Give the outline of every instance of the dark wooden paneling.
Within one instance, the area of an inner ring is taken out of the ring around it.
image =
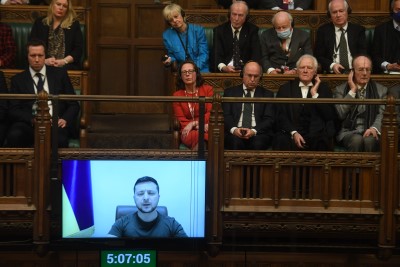
[[[351,6],[352,10],[357,11],[387,11],[389,6],[390,0],[370,0],[360,1],[348,0],[349,5]],[[320,11],[327,10],[327,7],[329,0],[314,0],[314,3],[315,9]]]
[[[130,38],[130,29],[131,25],[130,20],[130,5],[119,4],[115,6],[107,5],[99,5],[99,9],[98,12],[100,20],[98,20],[98,26],[100,30],[98,38],[116,37],[123,38]]]
[[[166,26],[165,22],[162,15],[162,6],[158,5],[138,4],[134,6],[135,10],[134,20],[136,32],[135,30],[135,38],[154,38],[158,39],[162,38],[162,34]]]
[[[145,0],[131,1],[121,1],[101,0],[96,2],[93,8],[96,19],[94,41],[97,61],[93,66],[92,81],[96,85],[92,87],[95,94],[112,94],[132,96],[147,96],[166,95],[167,89],[166,82],[168,78],[160,61],[161,56],[164,52],[162,34],[166,26],[162,14],[162,9],[164,5]],[[94,113],[166,113],[167,109],[163,103],[122,103],[104,102],[95,104]]]

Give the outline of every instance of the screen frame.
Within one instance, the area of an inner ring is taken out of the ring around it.
[[[103,247],[117,247],[129,245],[129,246],[136,247],[137,240],[141,240],[139,247],[149,249],[160,248],[164,249],[169,248],[174,249],[198,249],[205,246],[206,234],[207,234],[206,211],[206,198],[207,194],[206,190],[207,178],[207,172],[206,168],[207,164],[206,160],[200,159],[170,159],[166,160],[164,159],[160,160],[154,159],[149,160],[143,159],[92,159],[94,160],[86,159],[71,159],[81,161],[114,162],[137,162],[164,163],[173,162],[177,164],[185,162],[203,162],[204,166],[204,178],[203,183],[204,191],[201,193],[205,195],[202,200],[203,209],[202,230],[202,236],[190,236],[187,238],[159,238],[137,237],[133,237],[111,238],[102,236],[96,237],[81,237],[77,238],[71,237],[67,238],[63,236],[62,231],[60,238],[63,242],[73,243],[76,242],[92,244],[95,243]],[[130,203],[120,203],[123,204],[130,204],[134,205],[133,198],[133,186],[134,182],[131,178],[132,181],[130,190],[132,202]],[[162,196],[167,193],[167,187],[160,185],[160,195]],[[168,215],[172,217],[177,217],[169,212]],[[139,175],[132,175],[132,177],[141,176]],[[171,244],[172,239],[174,241],[172,247]],[[64,227],[63,223],[62,221],[61,228]],[[159,205],[162,205],[160,197],[160,201]],[[61,216],[63,212],[63,209],[61,209]],[[153,245],[157,243],[157,247]],[[65,160],[71,160],[70,158]]]

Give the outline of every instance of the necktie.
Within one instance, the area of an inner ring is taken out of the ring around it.
[[[364,88],[360,88],[359,91],[359,97],[360,99],[364,99],[365,97],[365,90],[367,90],[363,87]]]
[[[237,30],[236,29],[234,33],[233,44],[233,63],[234,67],[239,69],[240,67],[240,58],[239,45],[239,41],[238,37],[239,31]]]
[[[40,73],[36,73],[36,75],[38,78],[37,89],[37,93],[38,93],[43,90],[44,86],[44,80],[42,78],[42,74]]]
[[[340,39],[339,47],[340,63],[345,69],[345,70],[349,70],[348,52],[347,48],[347,44],[345,36],[346,31],[342,28],[340,30],[342,31]]]
[[[242,127],[245,128],[251,128],[252,120],[252,104],[251,102],[247,102],[245,103],[244,104],[243,110]],[[247,98],[251,98],[251,95],[250,90],[247,90],[247,92],[245,96]]]

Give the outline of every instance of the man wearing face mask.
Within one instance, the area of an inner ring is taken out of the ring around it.
[[[374,66],[374,72],[379,73],[400,74],[400,5],[400,0],[392,0],[390,6],[390,11],[392,20],[386,22],[377,26],[374,31],[374,35],[372,53],[373,60]]]
[[[296,74],[296,62],[303,54],[313,54],[309,33],[297,28],[293,28],[293,18],[289,12],[281,11],[276,13],[272,19],[272,23],[274,27],[262,33],[260,38],[262,57],[262,61],[263,69],[269,74],[276,74],[280,73],[285,74]]]

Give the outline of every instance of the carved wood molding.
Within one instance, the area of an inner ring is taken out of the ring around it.
[[[201,75],[205,80],[205,82],[213,87],[216,92],[222,92],[226,88],[238,85],[242,83],[242,79],[238,74],[216,73],[206,73]],[[262,86],[274,92],[277,92],[280,86],[284,84],[290,80],[293,80],[297,77],[294,75],[277,75],[265,74],[260,82],[260,86]],[[322,82],[327,82],[329,87],[333,90],[337,86],[347,81],[347,75],[321,74],[320,77]],[[394,86],[400,84],[400,80],[398,78],[391,75],[371,75],[371,79],[389,88]]]
[[[185,10],[185,17],[187,22],[198,24],[208,27],[214,27],[227,21],[228,21],[228,14],[227,10],[221,9],[213,9],[201,10],[196,9],[192,10]],[[307,28],[314,31],[321,25],[331,21],[327,16],[325,11],[309,11],[311,10],[297,11],[295,10],[290,12],[294,19],[296,27]],[[373,28],[377,25],[390,19],[388,12],[376,11],[368,11],[366,12],[353,12],[349,17],[349,21],[362,25],[367,28]],[[270,28],[272,25],[272,17],[277,12],[270,10],[251,10],[249,14],[249,21],[255,24],[261,28]]]
[[[15,22],[22,23],[32,23],[39,17],[47,15],[47,10],[48,10],[47,6],[43,6],[21,5],[22,6],[14,5],[8,5],[4,6],[0,6],[0,17],[2,22],[7,23],[11,23]],[[86,9],[81,7],[73,7],[77,14],[77,18],[81,24],[86,24]]]
[[[225,159],[226,165],[231,164],[238,164],[243,165],[251,163],[252,164],[266,164],[271,165],[275,164],[282,165],[297,165],[318,166],[316,165],[325,166],[327,165],[332,166],[355,166],[353,167],[367,166],[374,167],[380,163],[380,154],[374,154],[365,153],[329,152],[320,153],[312,152],[298,152],[292,151],[288,152],[276,151],[258,151],[256,155],[250,151],[225,151],[224,157]]]
[[[317,221],[313,223],[307,223],[303,221],[295,222],[291,223],[286,220],[274,223],[268,222],[269,223],[262,222],[258,223],[254,223],[254,221],[240,222],[224,222],[224,232],[240,232],[241,235],[247,233],[257,234],[266,233],[288,233],[286,232],[295,233],[317,233],[322,235],[332,233],[377,233],[379,229],[379,226],[377,218],[364,218],[364,221],[356,221],[352,218],[348,218],[347,221],[341,221],[340,223],[324,222]]]

